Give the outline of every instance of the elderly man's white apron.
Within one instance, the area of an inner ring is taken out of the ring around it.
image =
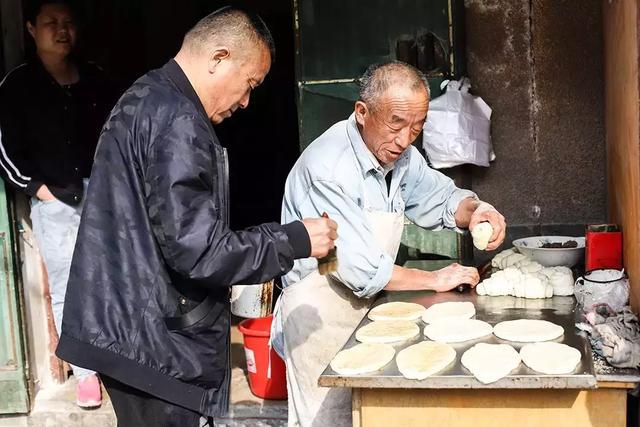
[[[317,385],[319,376],[334,356],[344,344],[366,313],[373,300],[356,297],[351,289],[340,283],[319,274],[316,270],[297,283],[285,288],[281,296],[280,306],[284,328],[284,348],[287,371],[287,382],[289,398],[289,426],[351,426],[351,390],[344,388],[322,388]],[[372,212],[365,212],[377,243],[395,260],[403,231],[404,213]],[[338,261],[340,257],[340,248],[338,248]]]

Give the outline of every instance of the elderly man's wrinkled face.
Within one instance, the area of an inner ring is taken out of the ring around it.
[[[34,23],[27,23],[27,28],[34,41],[39,54],[58,55],[65,57],[69,55],[75,46],[77,33],[77,27],[70,9],[66,5],[53,3],[42,6],[38,14]]]
[[[425,89],[415,90],[405,87],[391,87],[379,98],[375,105],[368,105],[361,101],[356,102],[355,114],[362,137],[366,145],[382,165],[394,162],[416,139],[422,130],[428,110],[428,95]]]
[[[270,69],[271,59],[269,50],[264,46],[258,46],[256,50],[256,54],[242,61],[232,56],[213,62],[212,66],[218,76],[224,84],[215,88],[211,94],[215,104],[208,113],[212,122],[216,125],[231,116],[238,108],[243,109],[248,106],[252,90],[261,84]]]

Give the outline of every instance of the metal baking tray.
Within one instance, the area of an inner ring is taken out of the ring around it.
[[[471,301],[476,307],[476,319],[484,320],[493,326],[502,321],[520,319],[540,319],[556,323],[564,328],[564,335],[554,341],[566,344],[579,350],[582,355],[581,361],[573,373],[564,375],[548,375],[537,373],[529,368],[523,363],[509,375],[491,384],[483,384],[461,365],[460,358],[465,351],[477,343],[506,343],[512,345],[518,352],[524,343],[505,341],[493,335],[475,340],[451,344],[457,353],[456,361],[439,373],[422,380],[413,380],[404,378],[397,369],[395,359],[379,371],[367,374],[346,376],[337,374],[328,366],[319,378],[319,385],[328,387],[375,388],[473,389],[477,388],[500,389],[536,389],[541,388],[564,389],[587,389],[596,387],[596,380],[590,346],[586,338],[575,329],[576,311],[576,302],[573,296],[565,297],[560,296],[544,299],[527,299],[508,296],[493,297],[489,296],[478,296],[473,290],[462,293],[451,292],[437,293],[428,291],[416,292],[385,292],[375,301],[374,306],[392,301],[414,302],[427,307],[437,303],[451,301]],[[418,321],[422,334],[412,340],[395,344],[396,353],[413,344],[427,339],[422,333],[424,325],[423,321]],[[354,331],[342,349],[347,349],[357,344]],[[365,316],[356,329],[372,322]]]

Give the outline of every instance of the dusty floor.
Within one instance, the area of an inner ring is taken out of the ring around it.
[[[103,391],[103,404],[101,408],[93,410],[83,410],[75,405],[75,380],[72,376],[65,384],[40,391],[36,397],[33,410],[29,416],[0,416],[0,427],[116,427],[116,421],[112,406],[107,394]],[[260,426],[278,427],[286,425],[287,409],[286,401],[272,401],[260,399],[251,393],[246,375],[246,366],[241,334],[234,325],[232,329],[232,374],[230,418],[221,421],[216,425],[225,426],[241,426],[245,427]]]

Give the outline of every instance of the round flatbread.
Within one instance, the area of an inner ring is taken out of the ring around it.
[[[369,319],[374,320],[418,320],[425,310],[424,306],[415,303],[399,302],[388,302],[374,307],[368,314]]]
[[[421,332],[417,324],[409,320],[381,320],[379,321],[374,321],[360,328],[356,332],[356,339],[361,342],[366,343],[390,343],[408,340],[417,336]]]
[[[387,344],[373,343],[362,343],[348,349],[339,352],[330,363],[331,368],[337,373],[341,375],[357,375],[376,371],[382,368],[390,362],[395,357],[395,351],[393,347]]]
[[[431,323],[438,320],[448,318],[470,318],[474,316],[476,312],[474,305],[470,302],[445,302],[435,304],[427,308],[422,315],[422,320],[426,323]]]
[[[564,334],[564,329],[560,326],[551,322],[543,320],[527,319],[520,319],[518,320],[506,321],[496,324],[493,331],[496,336],[507,341],[522,342],[538,342],[556,339]]]
[[[462,342],[479,338],[492,334],[493,328],[489,323],[475,319],[453,318],[447,318],[426,325],[424,329],[424,335],[434,341],[445,343],[453,343]]]
[[[564,344],[552,342],[537,342],[539,343],[526,344],[521,348],[520,353],[522,360],[528,367],[537,372],[552,375],[569,374],[575,370],[581,359],[581,353],[576,349]]]
[[[399,352],[396,358],[396,363],[401,374],[406,378],[411,379],[422,380],[432,375],[441,371],[455,361],[456,357],[456,352],[451,346],[441,343],[424,341],[408,347]]]
[[[462,365],[470,371],[478,380],[484,384],[492,383],[508,375],[519,366],[521,358],[519,354],[512,346],[505,344],[494,344],[478,343],[465,352],[461,358]]]

